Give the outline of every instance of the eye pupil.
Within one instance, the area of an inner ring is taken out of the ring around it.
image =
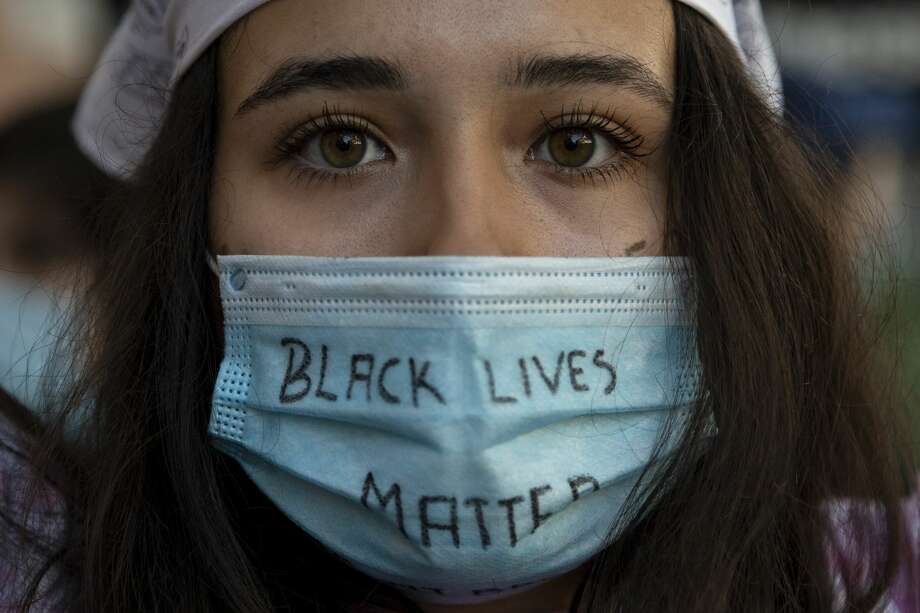
[[[357,132],[346,130],[330,130],[323,134],[321,141],[321,150],[324,160],[332,166],[339,168],[347,168],[360,162],[364,157],[367,146],[366,140]]]
[[[549,149],[552,156],[557,163],[564,166],[581,166],[591,159],[595,148],[595,142],[589,131],[581,129],[568,129],[555,132],[549,138]]]

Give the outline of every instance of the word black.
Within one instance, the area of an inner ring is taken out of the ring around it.
[[[392,404],[400,404],[403,400],[387,387],[387,378],[389,371],[401,363],[401,358],[391,357],[386,360],[375,374],[375,363],[380,363],[374,354],[367,353],[351,354],[349,379],[345,396],[350,400],[357,385],[365,388],[366,400],[370,403],[372,386],[375,386],[378,396],[386,402]],[[308,373],[312,360],[312,353],[308,345],[299,339],[287,337],[281,340],[281,346],[289,348],[288,364],[279,395],[279,402],[283,404],[297,402],[309,394],[313,385],[313,377]],[[446,403],[439,389],[426,379],[430,363],[426,361],[420,363],[410,356],[407,365],[413,406],[418,407],[419,392],[426,391],[442,404]],[[324,389],[328,363],[329,349],[324,343],[321,347],[321,355],[318,380],[314,393],[315,397],[334,402],[338,400],[339,394]]]

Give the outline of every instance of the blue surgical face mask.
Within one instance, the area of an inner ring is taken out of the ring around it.
[[[667,417],[675,427],[661,449],[671,450],[697,393],[698,369],[682,358],[692,331],[679,291],[684,261],[664,258],[434,257],[347,258],[232,256],[218,259],[224,320],[225,352],[214,391],[209,431],[217,448],[237,459],[254,483],[295,523],[357,569],[407,592],[418,601],[469,603],[494,599],[529,588],[580,566],[618,535],[610,533],[630,491],[649,462]]]

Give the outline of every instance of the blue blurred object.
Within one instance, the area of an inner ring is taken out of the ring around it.
[[[71,302],[67,296],[50,291],[32,276],[0,271],[0,387],[41,420],[46,421],[50,415],[49,409],[53,408],[74,381],[73,376],[80,368],[73,362],[71,348],[67,342],[59,342],[67,324]],[[93,401],[85,400],[79,408],[70,413],[65,424],[65,435],[75,442],[80,423],[88,416]]]
[[[852,149],[862,143],[881,141],[893,142],[908,153],[920,152],[920,89],[901,90],[894,88],[887,91],[876,88],[855,89],[850,83],[845,90],[821,82],[812,75],[801,72],[786,70],[783,79],[788,115],[806,128],[814,130],[823,143],[827,145],[839,161],[845,164],[851,163]]]
[[[54,331],[61,317],[61,311],[54,297],[31,276],[4,272],[0,276],[0,385],[26,407],[33,408],[39,405],[43,372],[56,338]]]

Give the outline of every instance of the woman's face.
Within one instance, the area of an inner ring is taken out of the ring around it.
[[[665,147],[673,79],[673,19],[669,0],[502,0],[340,0],[336,2],[273,0],[232,29],[223,39],[220,64],[221,108],[211,223],[214,250],[221,253],[345,256],[490,255],[517,256],[601,256],[660,254],[665,191]]]

